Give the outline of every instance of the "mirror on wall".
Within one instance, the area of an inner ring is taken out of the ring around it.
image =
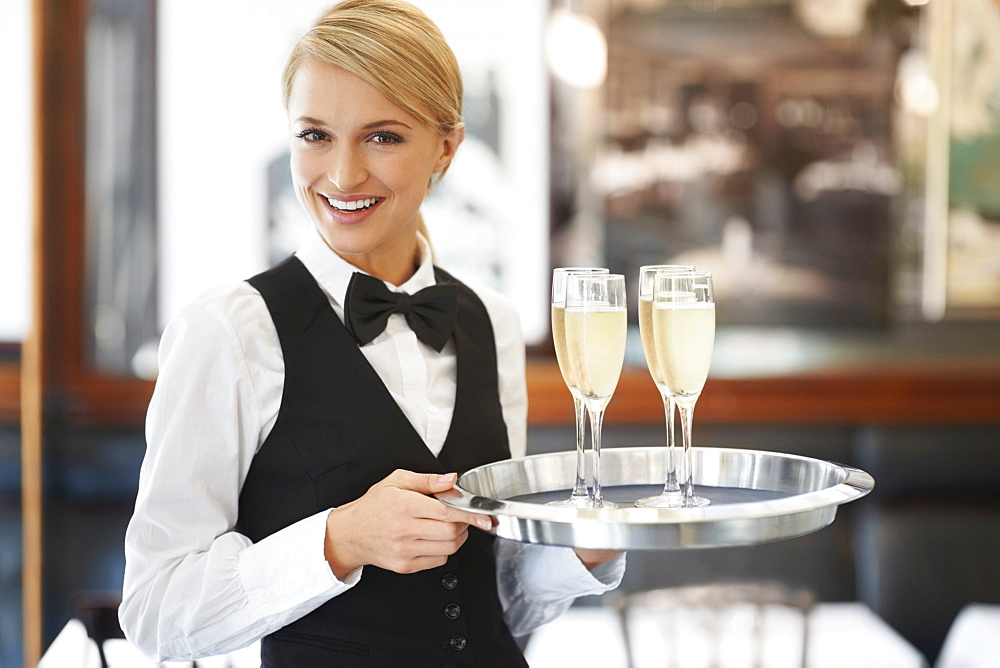
[[[609,4],[602,15],[608,42],[608,76],[591,126],[597,135],[583,182],[597,194],[590,198],[605,227],[603,252],[609,267],[633,277],[644,264],[691,264],[714,272],[721,325],[876,326],[886,319],[890,299],[892,243],[900,222],[894,205],[906,189],[897,163],[893,129],[895,64],[913,36],[916,15],[901,2],[853,3],[857,13],[840,17],[837,10],[816,11],[806,2],[626,2]]]
[[[995,0],[968,0],[963,2],[939,3],[948,7],[934,7],[941,15],[936,36],[937,66],[948,86],[942,95],[947,101],[947,112],[941,120],[941,136],[947,156],[947,177],[943,185],[947,222],[944,266],[944,307],[970,317],[1000,318],[1000,39],[1000,3]]]
[[[84,339],[84,364],[107,374],[149,376],[149,349],[157,339],[158,270],[157,243],[157,98],[155,49],[157,30],[155,0],[91,0],[84,39],[85,105],[86,120],[84,177],[86,206],[84,313],[83,324],[88,334]]]
[[[600,257],[613,270],[634,276],[641,265],[659,263],[693,264],[715,272],[720,324],[875,329],[897,320],[963,316],[996,312],[1000,287],[1000,222],[995,205],[998,113],[997,45],[984,38],[1000,13],[995,0],[937,4],[933,11],[921,0],[856,0],[832,3],[821,0],[620,0],[573,4],[601,26],[607,41],[607,77],[597,92],[557,81],[554,136],[571,135],[555,144],[554,164],[567,164],[573,178],[553,178],[563,217],[555,221],[555,263],[569,265]],[[947,293],[947,308],[927,310],[925,302],[937,292]],[[940,212],[932,207],[943,188],[947,201]],[[929,168],[929,163],[950,165],[942,175]],[[933,149],[938,136],[944,136],[944,151]]]

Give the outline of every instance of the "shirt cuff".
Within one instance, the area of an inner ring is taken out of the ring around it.
[[[325,510],[289,526],[265,538],[241,552],[238,567],[240,579],[250,605],[262,618],[331,598],[354,586],[360,579],[362,568],[355,569],[341,581],[336,578],[324,556],[327,516],[331,510]]]
[[[554,600],[600,594],[615,588],[620,584],[625,572],[625,553],[610,561],[597,567],[592,571],[587,569],[572,548],[531,544],[525,545],[520,557],[526,561],[522,571],[525,578],[524,589],[549,600]]]
[[[619,556],[595,567],[589,571],[592,577],[609,589],[613,589],[618,587],[625,573],[626,553],[622,552]]]

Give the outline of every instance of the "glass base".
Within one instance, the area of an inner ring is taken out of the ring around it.
[[[566,507],[585,508],[592,507],[592,499],[589,495],[575,495],[563,500],[548,502],[546,505],[562,507]]]
[[[666,508],[678,508],[683,506],[683,494],[679,491],[673,492],[664,492],[657,496],[643,498],[636,501],[634,506],[641,507]]]
[[[711,504],[710,500],[706,498],[697,496],[693,496],[689,498],[683,500],[683,507],[701,507],[706,506]]]
[[[568,499],[548,502],[544,505],[563,507],[586,508],[600,508],[615,509],[620,506],[616,503],[604,500],[599,504],[595,503],[591,497],[574,497]]]

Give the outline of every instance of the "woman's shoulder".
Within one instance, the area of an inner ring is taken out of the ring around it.
[[[244,323],[247,318],[254,318],[267,310],[260,293],[246,281],[216,285],[206,289],[189,301],[177,315],[182,318],[205,318],[223,320],[235,325]]]
[[[168,356],[177,355],[179,359],[212,367],[232,363],[234,368],[246,366],[250,360],[254,369],[280,369],[281,355],[276,331],[263,299],[257,291],[245,281],[209,288],[190,300],[169,321],[160,340],[160,361],[162,366]]]
[[[274,329],[262,296],[246,280],[214,286],[205,290],[186,303],[169,321],[165,333],[180,331],[193,335],[207,343],[212,340],[222,344],[225,340],[242,348],[246,347],[246,342],[262,335],[270,335]]]

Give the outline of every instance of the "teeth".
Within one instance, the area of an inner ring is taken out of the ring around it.
[[[375,204],[376,200],[375,198],[370,198],[361,200],[349,201],[342,201],[331,198],[327,198],[330,205],[334,208],[344,211],[350,211],[367,208]]]

